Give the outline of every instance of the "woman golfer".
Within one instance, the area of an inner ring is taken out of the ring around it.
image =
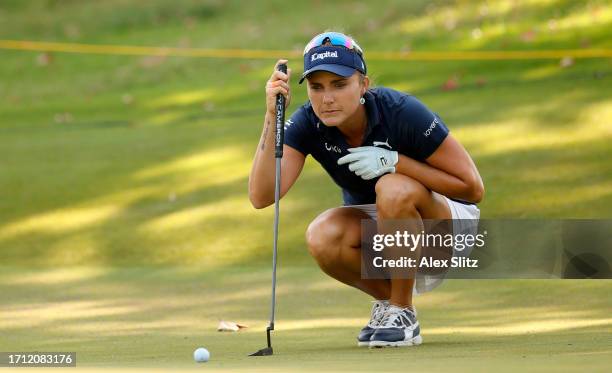
[[[483,198],[484,187],[476,166],[462,145],[452,136],[441,118],[413,96],[383,87],[370,88],[363,51],[351,37],[338,32],[326,32],[314,37],[304,49],[304,71],[299,82],[307,81],[308,102],[300,107],[285,124],[285,141],[282,162],[281,197],[289,190],[298,177],[309,154],[317,160],[342,190],[344,205],[322,212],[309,226],[306,233],[306,241],[310,252],[324,272],[335,279],[371,295],[374,299],[370,322],[359,332],[358,341],[359,346],[409,346],[423,343],[411,296],[416,288],[419,292],[431,290],[431,284],[418,285],[418,279],[364,279],[361,275],[361,219],[479,219],[479,210],[476,205]],[[266,85],[267,109],[263,131],[254,159],[249,181],[249,198],[255,208],[263,208],[274,203],[275,158],[274,153],[275,98],[279,93],[285,96],[287,106],[290,100],[289,71],[285,74],[275,69]],[[288,61],[279,59],[277,65]]]

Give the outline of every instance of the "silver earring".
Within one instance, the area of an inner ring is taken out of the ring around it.
[[[365,104],[365,98],[363,97],[361,97],[359,101],[361,105]]]

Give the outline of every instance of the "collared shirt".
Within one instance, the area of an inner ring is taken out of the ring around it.
[[[361,146],[376,146],[392,150],[421,162],[433,154],[449,133],[449,130],[437,114],[431,111],[415,97],[389,88],[379,87],[368,90],[364,96],[367,116],[367,129]],[[335,127],[327,127],[315,114],[309,101],[295,111],[285,124],[284,143],[302,153],[306,156],[310,154],[317,160],[342,190],[344,205],[369,204],[376,202],[375,185],[378,179],[364,180],[349,169],[347,164],[337,165],[338,159],[348,154],[348,145],[342,133]]]

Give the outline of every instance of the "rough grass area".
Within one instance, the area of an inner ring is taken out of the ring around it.
[[[246,180],[263,121],[264,85],[277,56],[271,53],[269,60],[242,60],[20,52],[3,50],[0,68],[0,194],[0,260],[4,263],[41,266],[85,264],[126,265],[195,264],[211,268],[223,263],[268,263],[271,210],[255,211],[248,202]],[[320,17],[304,17],[308,4],[184,1],[179,8],[171,1],[149,1],[146,6],[129,1],[113,0],[104,2],[10,1],[0,3],[0,38],[93,43],[231,48],[298,49],[316,32],[328,28],[341,28],[357,37],[366,52],[408,50],[512,50],[610,48],[612,12],[604,1],[440,2],[337,3],[312,5]],[[609,59],[568,60],[563,68],[559,60],[507,61],[371,61],[368,68],[375,83],[413,93],[439,114],[474,157],[485,183],[486,195],[481,207],[483,217],[548,217],[607,218],[612,210],[612,131],[612,71]],[[291,263],[307,263],[302,234],[310,220],[325,209],[340,204],[340,192],[318,165],[310,160],[295,187],[282,202],[281,243],[282,256]],[[306,100],[305,87],[296,84],[302,61],[291,60],[294,72],[291,111]],[[264,16],[274,17],[275,22],[258,22]]]

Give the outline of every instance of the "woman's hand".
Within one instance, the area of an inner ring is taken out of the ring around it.
[[[285,109],[289,106],[291,97],[290,92],[289,77],[290,79],[291,69],[287,69],[287,74],[277,70],[279,64],[286,64],[289,60],[282,59],[277,61],[273,72],[266,85],[266,100],[267,112],[273,116],[276,116],[276,97],[280,92],[285,98]]]
[[[349,164],[348,169],[365,180],[369,180],[387,173],[395,173],[395,166],[398,162],[398,152],[378,147],[370,146],[362,146],[364,147],[348,148],[349,154],[341,158],[337,161],[338,165]]]

